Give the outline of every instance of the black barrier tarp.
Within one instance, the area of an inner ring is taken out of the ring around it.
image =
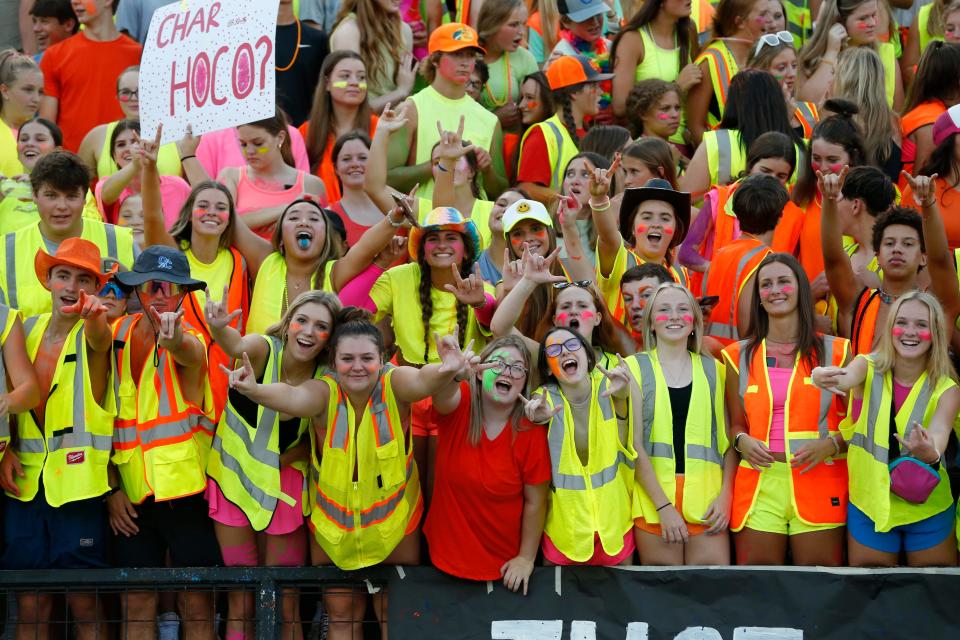
[[[507,591],[500,583],[474,583],[455,579],[424,566],[399,570],[391,579],[389,603],[390,634],[392,638],[523,639],[627,640],[668,639],[688,640],[857,639],[960,639],[960,570],[826,570],[787,568],[658,569],[644,568],[538,568],[533,575],[527,597]]]

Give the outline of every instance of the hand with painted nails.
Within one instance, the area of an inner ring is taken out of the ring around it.
[[[61,307],[60,312],[66,314],[74,314],[78,315],[85,320],[95,318],[107,312],[107,307],[103,305],[99,298],[93,295],[88,294],[84,291],[80,290],[77,302],[71,305],[66,305]]]
[[[214,300],[208,288],[205,290],[206,298],[204,309],[204,313],[207,324],[211,329],[219,330],[226,327],[242,313],[242,309],[237,309],[232,312],[228,312],[228,287],[224,285],[221,299],[219,302]]]
[[[240,366],[236,369],[232,370],[221,364],[220,367],[223,372],[227,374],[229,387],[236,390],[245,395],[248,395],[256,390],[258,385],[253,367],[246,352],[243,352]]]
[[[444,288],[455,296],[458,302],[477,308],[484,306],[487,301],[486,294],[484,288],[484,282],[481,273],[479,263],[475,262],[471,273],[465,278],[461,277],[458,269],[456,265],[451,265],[450,268],[454,280],[454,284],[445,284]]]
[[[523,279],[524,279],[536,284],[549,284],[566,281],[565,277],[561,275],[555,275],[551,273],[551,269],[554,262],[559,256],[560,248],[556,248],[550,255],[544,256],[533,254],[529,251],[529,248],[525,242],[523,248],[523,253],[521,259]]]
[[[905,171],[900,172],[905,178],[911,190],[914,200],[920,208],[922,212],[936,203],[936,186],[935,179],[939,176],[936,173],[930,176],[919,175],[915,176]]]
[[[174,348],[179,344],[183,336],[182,319],[186,311],[181,308],[174,312],[165,312],[161,314],[154,308],[150,306],[150,315],[153,320],[158,337],[158,344],[163,348],[169,349]]]
[[[546,393],[539,393],[528,399],[521,394],[519,397],[523,403],[525,417],[531,422],[537,424],[546,424],[555,416],[563,411],[563,405],[559,404],[551,409],[546,400]]]
[[[568,196],[560,195],[558,198],[557,214],[558,222],[563,229],[576,229],[576,221],[582,207],[579,200],[574,196]]]

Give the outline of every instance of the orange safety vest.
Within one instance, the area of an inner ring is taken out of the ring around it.
[[[737,327],[737,312],[742,289],[766,256],[772,252],[770,247],[751,237],[744,236],[732,242],[715,254],[706,279],[705,291],[707,296],[716,295],[720,298],[711,313],[705,327],[704,333],[715,338],[724,344],[729,344],[740,339]]]
[[[910,111],[902,116],[901,121],[903,170],[914,175],[914,162],[916,158],[916,143],[909,138],[916,130],[924,126],[932,125],[940,115],[948,109],[941,100],[932,100],[920,104]],[[902,192],[907,186],[906,179],[901,175],[898,186]]]
[[[798,245],[799,249],[798,258],[807,275],[808,279],[812,282],[825,268],[822,250],[821,235],[821,205],[818,195],[806,206],[800,231]]]
[[[771,246],[775,252],[782,252],[797,255],[798,246],[805,215],[804,211],[791,200],[788,200],[775,230]]]
[[[877,325],[877,319],[882,303],[879,290],[865,288],[860,292],[854,307],[854,315],[851,322],[850,339],[853,346],[853,355],[868,354],[872,352]]]
[[[815,103],[809,102],[797,102],[794,114],[803,128],[803,138],[810,139],[812,135],[813,129],[820,120],[819,112]]]
[[[229,368],[232,360],[214,340],[210,332],[205,319],[204,308],[197,296],[197,292],[191,292],[184,300],[182,307],[185,311],[184,318],[185,322],[203,333],[207,346],[208,372],[214,399],[214,419],[219,422],[219,416],[226,406],[228,386],[228,376],[219,368],[221,364]],[[227,302],[227,312],[231,313],[239,308],[243,312],[229,324],[244,335],[249,307],[249,283],[246,263],[242,255],[232,246],[229,250],[233,258],[233,265],[229,284]],[[219,291],[212,294],[219,295]]]
[[[813,385],[808,359],[798,357],[791,376],[784,418],[784,436],[788,462],[803,445],[839,433],[839,426],[845,412],[842,398]],[[848,483],[845,455],[841,455],[817,465],[804,474],[800,473],[802,467],[792,467],[792,502],[799,519],[810,524],[842,524],[846,523]],[[758,346],[749,362],[745,341],[730,345],[722,352],[728,366],[739,373],[739,394],[742,399],[749,435],[769,445],[773,401],[766,361],[765,340]],[[741,459],[735,477],[730,530],[737,531],[742,529],[755,504],[761,473]],[[823,335],[826,365],[843,366],[850,343],[845,339]]]
[[[717,103],[719,107],[719,117],[709,112],[707,113],[708,125],[712,128],[716,128],[722,118],[726,105],[729,85],[732,77],[739,72],[739,67],[732,53],[722,40],[716,40],[707,46],[696,59],[695,63],[707,62],[708,78],[712,85]]]
[[[145,359],[139,379],[134,379],[128,342],[136,323],[143,320],[142,313],[123,317],[113,325],[115,365],[114,386],[118,410],[113,433],[114,462],[120,474],[122,487],[134,504],[140,504],[151,495],[158,501],[174,499],[200,493],[206,489],[206,466],[215,426],[212,420],[212,396],[209,381],[205,381],[203,408],[183,397],[175,362],[167,350],[157,347],[156,354],[158,365],[150,355]],[[202,332],[185,325],[184,331],[203,341]]]
[[[676,283],[689,288],[689,278],[687,270],[682,267],[677,267],[671,264],[665,263],[663,265],[670,273]],[[633,250],[628,248],[626,262],[626,270],[644,264],[648,262],[636,254]],[[624,322],[625,316],[625,307],[623,301],[622,294],[618,294],[615,308],[611,310],[614,318],[621,322]],[[568,270],[564,266],[564,273],[569,278]]]

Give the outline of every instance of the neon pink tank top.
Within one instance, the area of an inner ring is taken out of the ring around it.
[[[769,439],[769,450],[774,453],[785,453],[785,406],[788,396],[790,379],[793,372],[793,368],[775,367],[768,367],[768,371],[772,400],[772,412]]]
[[[304,191],[303,187],[305,172],[298,171],[297,179],[293,186],[288,189],[280,191],[267,190],[254,184],[248,177],[248,169],[244,166],[240,172],[240,176],[237,187],[236,207],[238,215],[242,217],[247,213],[270,207],[283,207],[300,198]],[[276,225],[272,223],[268,225],[252,228],[252,232],[269,240]]]

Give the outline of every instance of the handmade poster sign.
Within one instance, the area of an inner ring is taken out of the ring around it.
[[[197,135],[274,116],[276,106],[274,46],[278,0],[181,0],[159,8],[153,15],[142,57],[140,76],[140,109],[143,138],[154,138],[158,124],[163,123],[161,144],[181,139],[189,124]]]

